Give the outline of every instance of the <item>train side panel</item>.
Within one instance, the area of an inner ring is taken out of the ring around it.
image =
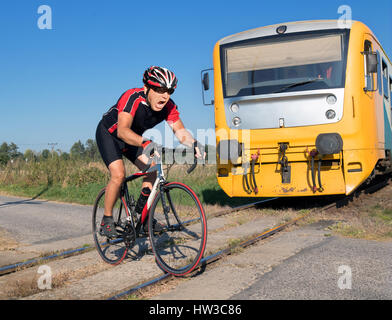
[[[382,143],[382,134],[379,123],[380,123],[382,114],[380,113],[378,92],[365,92],[365,62],[363,53],[365,40],[369,40],[370,34],[370,30],[360,22],[355,22],[352,27],[350,37],[350,43],[346,75],[345,102],[345,116],[350,117],[356,128],[354,135],[349,136],[345,134],[342,136],[344,140],[343,158],[344,160],[344,172],[346,187],[346,194],[350,193],[370,176],[378,161],[383,155],[381,147]]]

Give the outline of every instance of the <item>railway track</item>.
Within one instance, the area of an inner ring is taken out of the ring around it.
[[[93,244],[67,250],[44,256],[19,262],[13,264],[0,267],[0,276],[11,273],[16,272],[24,268],[32,267],[37,265],[57,259],[61,258],[65,258],[77,255],[87,251],[95,249]],[[219,211],[213,214],[207,215],[207,219],[221,216],[236,212],[254,207],[260,204],[278,199],[279,198],[270,198],[267,199],[240,206],[225,210]]]
[[[326,212],[337,207],[345,206],[355,198],[360,196],[363,193],[367,194],[375,192],[387,185],[392,176],[388,175],[386,178],[367,185],[359,189],[351,195],[343,197],[340,199],[324,206],[320,208],[313,209],[285,223],[279,225],[256,235],[251,236],[232,247],[221,250],[202,259],[198,268],[204,267],[209,264],[211,264],[229,255],[238,248],[245,248],[260,241],[268,238],[285,229],[310,215],[315,211],[322,212]],[[110,297],[108,300],[116,300],[127,296],[151,286],[167,280],[174,277],[172,275],[165,273],[165,274],[150,280],[144,283]],[[210,216],[216,217],[222,215],[250,208],[257,205],[258,203],[247,205],[235,208],[226,212],[223,211]],[[279,198],[272,198],[268,201],[272,201]],[[198,272],[197,268],[194,272]]]
[[[362,188],[350,196],[341,198],[336,201],[334,200],[322,207],[318,207],[311,209],[304,213],[289,221],[259,233],[248,236],[239,243],[234,246],[230,246],[220,250],[208,254],[201,262],[199,268],[203,268],[216,262],[235,251],[238,247],[245,248],[270,237],[303,219],[316,211],[321,212],[325,212],[331,209],[345,205],[351,202],[362,194],[366,194],[374,192],[389,183],[390,175],[388,179],[376,182],[372,184]],[[1,267],[0,272],[2,276],[12,273],[16,273],[21,270],[40,264],[59,259],[63,259],[88,252],[94,249],[94,245],[90,245],[61,252],[52,255],[30,260],[7,266]],[[173,276],[167,274],[159,274],[159,275],[145,282],[141,283],[126,290],[109,296],[111,300],[119,299],[140,291],[151,286],[167,280]],[[278,198],[271,198],[249,204],[214,213],[207,216],[208,220],[212,219],[232,215],[232,213],[256,207],[259,205],[274,201]],[[195,269],[194,273],[201,271]]]
[[[203,258],[200,263],[198,268],[197,268],[192,272],[195,273],[201,268],[204,268],[208,265],[212,264],[229,255],[236,251],[239,248],[245,248],[254,244],[262,240],[266,239],[287,228],[293,225],[299,221],[310,215],[313,211],[313,209],[285,223],[279,225],[275,227],[269,229],[261,233],[251,236],[237,244],[221,250],[208,256]],[[115,300],[120,299],[127,296],[139,291],[145,289],[150,286],[155,285],[161,282],[166,281],[175,276],[166,273],[162,275],[143,283],[131,288],[131,289],[118,293],[115,295],[108,298],[108,300]],[[325,206],[319,210],[323,211],[327,211],[332,208],[336,207],[336,202]],[[235,208],[232,212],[220,213],[215,216],[220,216],[224,214],[228,214],[239,210],[239,208]],[[248,205],[240,210],[251,208],[252,206]],[[253,204],[254,207],[258,204]],[[278,198],[273,198],[274,200]]]

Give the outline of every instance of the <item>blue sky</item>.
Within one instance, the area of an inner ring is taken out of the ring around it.
[[[290,21],[340,18],[338,8],[342,5],[349,5],[352,10],[352,18],[363,22],[371,28],[383,45],[388,55],[392,57],[392,0],[376,0],[371,2],[362,0],[330,0],[322,2],[304,0],[258,1],[186,1],[78,0],[0,0],[0,142],[15,142],[22,152],[28,148],[38,151],[49,147],[48,143],[58,143],[57,148],[67,152],[75,141],[81,140],[84,144],[87,139],[95,137],[96,126],[103,113],[116,102],[120,95],[127,89],[142,86],[142,74],[149,65],[161,65],[173,70],[179,79],[178,89],[172,97],[179,107],[183,123],[194,133],[199,129],[214,128],[214,118],[213,107],[202,105],[200,78],[200,70],[212,67],[212,51],[216,42],[225,36],[252,28]],[[38,29],[37,22],[41,15],[37,11],[40,5],[49,5],[52,10],[52,30]]]

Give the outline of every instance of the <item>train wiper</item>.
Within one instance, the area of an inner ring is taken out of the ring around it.
[[[322,78],[313,78],[308,80],[295,83],[293,83],[284,87],[281,88],[271,93],[278,93],[283,92],[289,89],[294,87],[303,85],[314,82],[319,81],[324,79]]]

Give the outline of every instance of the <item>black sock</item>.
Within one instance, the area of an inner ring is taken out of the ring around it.
[[[138,214],[141,214],[149,196],[151,192],[151,191],[148,187],[144,187],[146,188],[143,188],[140,195],[136,205],[135,210]]]
[[[113,220],[113,216],[108,216],[104,215],[103,220],[105,223]]]

